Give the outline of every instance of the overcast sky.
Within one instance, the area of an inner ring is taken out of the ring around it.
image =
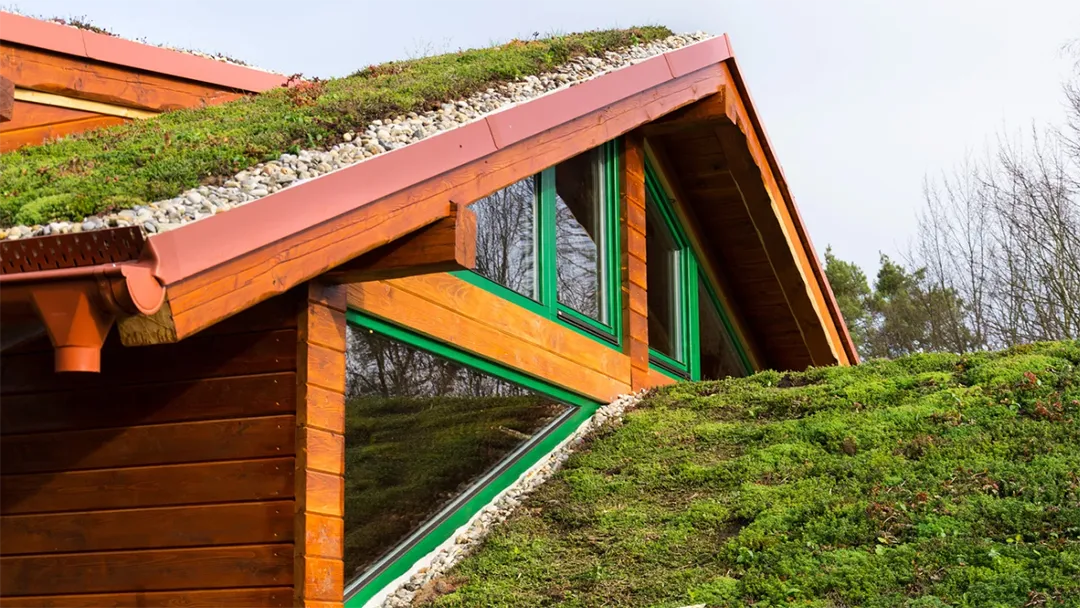
[[[1080,0],[987,1],[973,2],[914,0],[883,2],[660,0],[549,0],[525,2],[505,0],[397,1],[197,0],[162,2],[103,0],[20,0],[0,3],[29,14],[66,17],[80,16],[123,37],[228,54],[269,70],[323,77],[346,75],[366,65],[436,51],[483,46],[533,34],[659,23],[678,31],[728,33],[758,109],[820,256],[829,244],[839,256],[858,262],[870,274],[876,270],[879,251],[895,255],[913,235],[924,176],[945,172],[971,154],[982,154],[1001,132],[1061,119],[1064,110],[1061,84],[1073,63],[1061,46],[1080,37]]]

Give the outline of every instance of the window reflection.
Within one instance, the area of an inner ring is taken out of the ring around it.
[[[675,240],[654,201],[651,192],[647,190],[646,201],[646,242],[647,276],[648,328],[649,345],[652,349],[679,361],[683,359],[680,331],[681,323],[679,312],[679,251]]]
[[[355,578],[426,523],[452,500],[476,489],[479,477],[506,464],[507,456],[537,436],[547,425],[572,408],[510,383],[361,328],[348,327],[348,397],[346,406],[345,569],[347,579]]]
[[[732,376],[743,376],[745,372],[739,358],[733,341],[724,323],[713,299],[704,284],[704,278],[699,281],[698,296],[699,300],[700,357],[701,379],[720,379]]]
[[[536,275],[536,236],[537,198],[536,177],[528,177],[473,203],[470,207],[475,212],[477,220],[476,262],[475,271],[485,277],[529,298],[538,300],[538,293]]]
[[[604,235],[603,216],[603,179],[600,149],[593,149],[561,163],[555,168],[556,210],[556,278],[558,302],[598,321],[607,322],[603,297],[604,273],[602,246]]]

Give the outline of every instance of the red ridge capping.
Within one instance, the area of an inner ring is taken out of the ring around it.
[[[14,43],[127,67],[250,92],[261,92],[281,86],[288,80],[285,76],[190,54],[67,26],[0,11],[0,41]]]

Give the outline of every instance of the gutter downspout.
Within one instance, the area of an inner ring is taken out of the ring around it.
[[[153,314],[162,306],[166,290],[154,275],[149,264],[135,262],[8,274],[0,275],[0,299],[7,301],[22,301],[29,302],[45,326],[54,347],[56,372],[100,372],[101,348],[118,315]]]

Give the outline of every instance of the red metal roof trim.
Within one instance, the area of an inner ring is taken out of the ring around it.
[[[281,86],[288,79],[282,75],[133,41],[1,11],[0,41],[13,43],[127,67],[250,92],[261,92]]]
[[[483,157],[549,129],[674,79],[671,60],[678,66],[681,76],[729,58],[727,38],[718,37],[684,47],[493,113],[481,119],[281,191],[223,213],[150,237],[149,245],[158,261],[156,274],[167,286],[379,199]]]

